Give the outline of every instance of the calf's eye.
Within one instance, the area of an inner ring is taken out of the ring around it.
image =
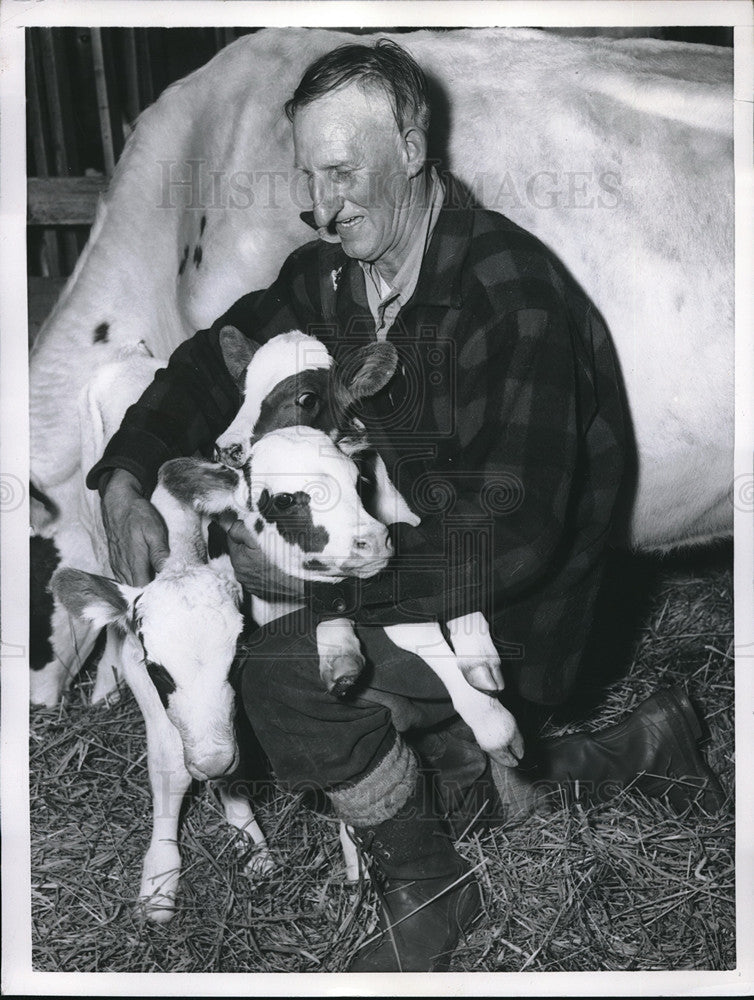
[[[282,493],[274,495],[273,502],[275,509],[283,511],[289,509],[295,504],[295,499],[293,495],[288,493]]]
[[[316,394],[311,392],[304,392],[296,399],[296,405],[305,410],[311,410],[315,409],[318,403],[318,398]]]

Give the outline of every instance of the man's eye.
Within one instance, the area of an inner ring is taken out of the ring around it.
[[[295,504],[295,499],[293,495],[289,493],[282,493],[274,495],[273,504],[276,509],[282,511],[289,509]]]
[[[311,411],[316,408],[318,402],[318,398],[316,394],[311,392],[304,392],[296,399],[296,405],[303,409]]]
[[[332,174],[335,181],[342,182],[347,180],[350,178],[352,171],[348,169],[344,168],[334,168]]]

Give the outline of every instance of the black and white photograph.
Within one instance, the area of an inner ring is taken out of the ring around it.
[[[523,4],[20,2],[2,6],[1,146],[2,244],[2,679],[3,991],[10,994],[255,995],[671,995],[752,993],[752,787],[754,499],[752,399],[752,8],[745,3]]]

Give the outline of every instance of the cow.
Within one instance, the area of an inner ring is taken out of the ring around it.
[[[733,427],[733,268],[732,57],[724,48],[645,39],[566,38],[528,29],[467,29],[444,32],[418,31],[398,38],[426,70],[435,92],[435,124],[430,136],[432,153],[459,176],[472,198],[533,232],[561,258],[604,316],[617,349],[634,434],[633,481],[627,485],[615,540],[642,551],[698,543],[730,534]],[[299,214],[309,206],[304,180],[293,173],[290,128],[281,110],[308,62],[352,37],[342,31],[268,29],[235,41],[202,68],[169,88],[141,115],[126,146],[77,268],[34,345],[30,374],[32,479],[54,510],[69,504],[78,463],[74,400],[88,374],[141,339],[155,356],[166,357],[179,342],[217,317],[244,292],[268,285],[288,252],[312,237]]]

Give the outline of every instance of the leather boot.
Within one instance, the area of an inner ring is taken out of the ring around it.
[[[430,783],[421,776],[415,791],[396,816],[372,827],[355,828],[354,833],[359,844],[373,857],[372,874],[380,897],[379,928],[357,954],[348,971],[369,972],[446,971],[461,936],[481,911],[480,891],[469,865],[456,852],[448,833],[434,813]]]
[[[718,811],[726,799],[719,781],[702,758],[696,743],[702,736],[701,724],[686,694],[680,687],[657,691],[620,723],[594,733],[580,732],[542,742],[534,768],[529,771],[529,780],[549,786],[556,785],[583,796],[593,802],[604,802],[630,785],[651,796],[664,797],[679,815],[695,802],[710,814]]]

